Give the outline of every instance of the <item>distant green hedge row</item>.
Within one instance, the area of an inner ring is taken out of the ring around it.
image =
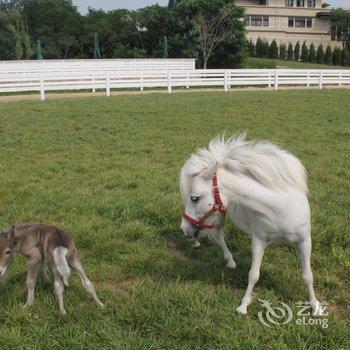
[[[317,51],[313,43],[308,47],[305,41],[301,46],[298,41],[293,48],[291,42],[288,46],[283,43],[279,47],[275,39],[270,43],[266,40],[259,37],[255,45],[251,40],[248,45],[249,55],[252,57],[277,59],[288,60],[292,60],[313,63],[332,65],[337,65],[350,66],[350,55],[348,47],[333,49],[328,45],[325,51],[323,45],[318,46]]]

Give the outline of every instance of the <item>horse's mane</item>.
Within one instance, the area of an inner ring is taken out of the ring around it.
[[[223,136],[219,136],[211,141],[208,148],[201,148],[187,160],[181,171],[180,180],[180,188],[182,197],[185,203],[188,199],[191,182],[194,176],[207,169],[213,175],[218,168],[223,168],[239,176],[247,176],[265,186],[272,189],[282,188],[288,186],[295,187],[306,193],[308,192],[307,185],[307,174],[305,168],[297,158],[289,152],[280,148],[276,144],[266,141],[247,141],[244,132],[243,134],[235,135],[226,140]]]

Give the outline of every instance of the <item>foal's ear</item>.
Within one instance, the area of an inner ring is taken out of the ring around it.
[[[13,238],[14,234],[14,232],[15,226],[13,225],[6,233],[8,238]]]
[[[210,167],[206,169],[203,173],[204,176],[209,179],[214,175],[216,174],[218,167],[218,163],[217,161],[213,163]]]

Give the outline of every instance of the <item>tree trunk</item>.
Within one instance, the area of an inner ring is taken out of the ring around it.
[[[207,69],[208,59],[209,61],[209,56],[207,55],[204,56],[203,69]]]

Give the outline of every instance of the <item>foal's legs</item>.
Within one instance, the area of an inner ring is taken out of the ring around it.
[[[218,229],[220,230],[215,230],[214,234],[213,232],[213,237],[215,241],[220,247],[222,250],[224,255],[224,259],[226,260],[228,268],[233,269],[237,266],[236,265],[235,261],[234,261],[231,253],[228,249],[226,243],[224,239],[224,234],[222,229]]]
[[[40,265],[40,269],[39,272],[42,278],[46,283],[47,281],[48,283],[49,279],[46,268],[45,263],[45,262],[46,261],[42,260]]]
[[[198,239],[197,238],[193,238],[191,241],[191,244],[193,248],[199,248],[201,244],[200,243]]]
[[[66,315],[66,312],[64,306],[63,297],[64,289],[64,285],[61,279],[56,267],[54,263],[51,263],[50,265],[54,278],[54,290],[59,304],[59,308],[60,312],[64,315]]]
[[[35,287],[38,274],[39,271],[42,258],[40,251],[36,248],[34,248],[30,253],[28,264],[28,273],[26,283],[28,291],[28,295],[27,300],[25,307],[33,304]]]
[[[313,275],[310,264],[312,243],[311,245],[311,238],[309,235],[305,240],[298,245],[298,249],[301,257],[302,275],[304,282],[308,289],[310,305],[313,311],[313,315],[316,316],[322,315],[323,311],[318,300],[316,298],[313,286]]]
[[[103,306],[103,305],[99,299],[96,294],[95,289],[92,283],[88,278],[86,275],[84,270],[79,259],[76,256],[69,260],[69,263],[79,275],[81,279],[84,289],[93,296],[94,300],[96,301],[98,305]]]
[[[247,289],[245,295],[242,300],[241,304],[236,310],[239,314],[246,315],[247,313],[247,307],[251,304],[252,298],[252,293],[253,289],[259,278],[260,274],[260,269],[264,253],[265,247],[266,249],[266,244],[258,239],[252,235],[252,261],[251,268],[249,272],[249,280]]]

